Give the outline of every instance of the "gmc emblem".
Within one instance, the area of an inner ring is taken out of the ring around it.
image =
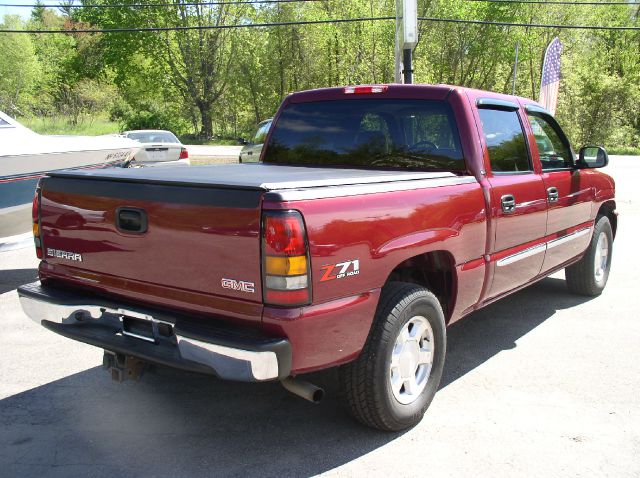
[[[239,281],[232,279],[222,278],[221,283],[222,288],[251,293],[255,293],[255,283],[251,282],[243,281]]]

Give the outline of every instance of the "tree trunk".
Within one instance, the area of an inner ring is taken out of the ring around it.
[[[213,124],[212,117],[210,109],[210,105],[206,102],[198,102],[198,108],[200,112],[201,118],[201,126],[200,137],[204,139],[211,139],[213,136]]]

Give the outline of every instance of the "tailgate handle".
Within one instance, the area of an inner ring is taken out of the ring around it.
[[[118,208],[116,212],[116,225],[119,230],[130,233],[143,233],[147,231],[148,222],[146,212],[141,209],[124,207],[122,208]]]

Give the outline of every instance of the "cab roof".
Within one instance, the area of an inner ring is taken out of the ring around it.
[[[444,100],[454,91],[462,93],[473,99],[481,97],[498,99],[526,104],[538,104],[527,98],[459,86],[440,84],[372,84],[370,85],[360,85],[314,89],[294,93],[287,97],[287,101],[293,103],[299,103],[315,101],[331,100],[360,97],[376,98],[421,99]],[[367,92],[366,88],[376,88],[385,90],[377,92]],[[357,93],[345,93],[349,89],[362,89]]]

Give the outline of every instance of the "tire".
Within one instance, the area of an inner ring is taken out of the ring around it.
[[[596,220],[593,235],[588,248],[581,260],[565,269],[565,276],[569,290],[574,293],[587,296],[597,296],[601,294],[605,287],[608,279],[611,263],[612,255],[613,237],[611,225],[609,219],[605,216],[598,216]]]
[[[385,431],[398,431],[414,426],[420,421],[438,389],[444,365],[446,350],[446,329],[443,311],[437,298],[428,290],[415,284],[392,282],[383,288],[379,304],[368,339],[358,358],[340,368],[340,385],[348,408],[353,416],[365,425]]]

